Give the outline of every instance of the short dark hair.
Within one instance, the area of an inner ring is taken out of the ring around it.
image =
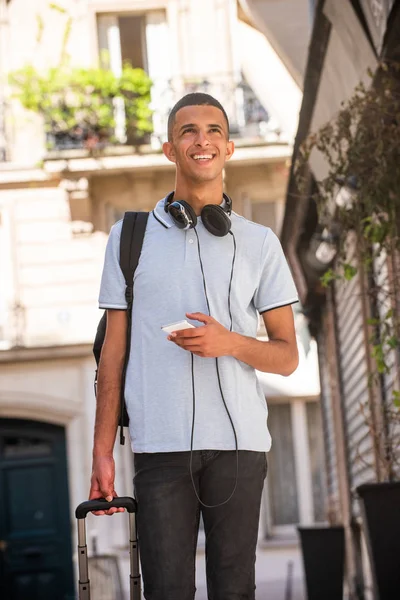
[[[172,132],[175,122],[175,118],[178,111],[183,108],[189,106],[202,106],[207,105],[216,107],[222,112],[227,124],[228,132],[229,134],[229,121],[225,110],[220,102],[212,96],[208,94],[200,92],[193,92],[195,93],[190,93],[181,98],[174,106],[171,111],[168,118],[168,140],[172,141]]]

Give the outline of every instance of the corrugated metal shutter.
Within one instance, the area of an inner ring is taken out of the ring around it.
[[[340,521],[340,496],[338,477],[338,471],[336,453],[336,443],[334,425],[334,418],[332,408],[332,386],[327,357],[327,353],[329,350],[325,333],[327,331],[325,322],[317,341],[318,345],[319,364],[321,387],[321,401],[326,467],[328,502],[328,510],[332,511],[336,519]]]
[[[338,356],[341,385],[345,431],[347,446],[347,455],[350,487],[352,491],[361,484],[376,479],[375,470],[373,442],[369,427],[362,413],[361,405],[369,402],[369,374],[367,360],[367,346],[365,337],[363,303],[361,282],[359,273],[350,281],[338,280],[334,287],[335,299]],[[354,254],[356,246],[355,240],[349,239],[349,258]],[[353,501],[353,510],[358,513],[358,503]]]
[[[388,372],[384,373],[381,378],[383,401],[385,402],[386,412],[383,416],[383,422],[386,422],[386,434],[390,449],[396,457],[392,466],[394,475],[400,476],[400,418],[394,416],[396,409],[394,405],[393,390],[399,390],[399,358],[399,349],[392,349],[386,355],[385,360],[388,368]],[[394,307],[393,288],[391,282],[395,282],[395,285],[399,286],[399,258],[397,254],[392,258],[387,256],[386,252],[382,251],[380,255],[375,259],[374,266],[374,278],[378,289],[377,298],[377,308],[381,321],[384,322],[388,311]],[[384,464],[385,457],[382,455],[381,459],[383,470],[383,475],[385,478],[389,476],[389,469],[387,464]]]
[[[397,315],[400,315],[400,253],[396,250],[391,262],[391,271],[390,275],[394,285],[394,290],[395,294],[394,303]],[[397,418],[393,424],[392,422],[392,433],[395,445],[397,442],[396,449],[396,458],[395,473],[397,480],[400,480],[400,418]],[[391,371],[392,377],[392,389],[400,390],[400,347],[398,347],[393,352],[393,366]],[[393,400],[391,394],[388,399],[391,403],[391,408],[393,408]]]

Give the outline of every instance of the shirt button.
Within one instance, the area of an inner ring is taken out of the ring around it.
[[[192,245],[194,241],[191,237],[189,240],[190,245],[191,243]]]

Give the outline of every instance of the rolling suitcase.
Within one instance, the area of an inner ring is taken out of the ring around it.
[[[137,504],[134,498],[128,497],[117,497],[111,502],[107,502],[104,498],[83,502],[76,508],[75,515],[77,519],[78,529],[78,557],[79,579],[79,600],[90,600],[90,584],[88,566],[88,561],[86,539],[86,525],[85,520],[88,513],[93,511],[104,510],[106,503],[106,508],[116,507],[118,508],[123,507],[128,511],[129,515],[130,547],[130,600],[141,600],[141,591],[139,561],[138,543],[136,529],[136,518]]]

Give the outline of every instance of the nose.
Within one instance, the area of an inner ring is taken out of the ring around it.
[[[209,145],[210,141],[209,143],[208,137],[205,131],[199,130],[197,135],[196,138],[196,145],[201,147]]]

